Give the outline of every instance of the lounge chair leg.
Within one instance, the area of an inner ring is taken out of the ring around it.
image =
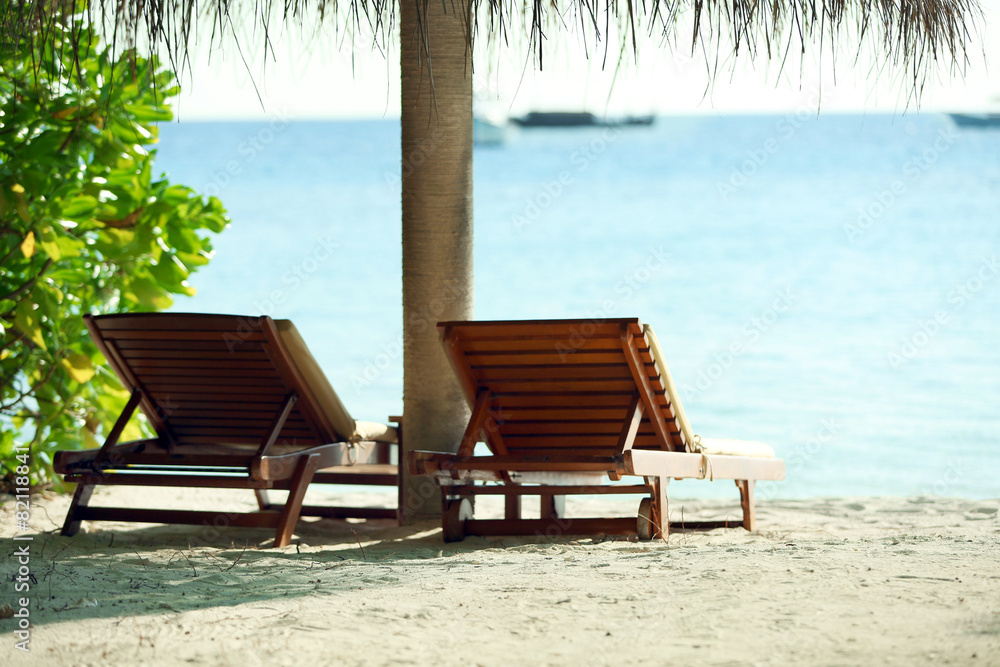
[[[652,500],[648,497],[644,497],[640,503],[637,519],[637,535],[639,540],[646,541],[651,540],[653,536],[652,507]]]
[[[646,477],[644,482],[653,489],[650,497],[643,498],[639,510],[637,521],[637,534],[640,540],[646,540],[658,538],[666,540],[669,534],[669,518],[666,488],[669,483],[669,478],[657,478]]]
[[[521,495],[506,495],[504,501],[505,513],[504,515],[506,520],[517,520],[521,518]]]
[[[653,510],[653,526],[654,532],[653,537],[665,540],[669,537],[669,509],[667,495],[667,487],[669,483],[669,478],[664,477],[660,477],[655,480],[654,484],[655,500]]]
[[[544,519],[557,519],[565,517],[565,496],[546,494],[540,495],[540,517]]]
[[[748,531],[752,532],[756,530],[754,495],[755,480],[736,480],[736,484],[740,491],[741,497],[741,503],[743,514],[743,527]]]
[[[271,506],[267,492],[265,489],[254,489],[255,496],[260,510],[268,510]]]
[[[87,506],[95,485],[80,483],[77,486],[61,532],[65,536],[72,536],[78,533],[82,521],[76,518],[78,508],[83,508]]]
[[[307,488],[319,466],[320,455],[312,454],[307,457],[303,457],[298,463],[297,470],[290,487],[289,494],[278,521],[275,539],[274,547],[283,547],[288,545],[299,517]]]
[[[465,522],[473,518],[473,506],[468,498],[460,497],[446,502],[442,521],[443,538],[446,543],[457,542],[464,540],[466,534],[465,529]]]

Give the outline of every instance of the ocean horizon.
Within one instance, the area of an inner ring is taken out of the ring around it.
[[[652,127],[513,130],[503,146],[475,150],[475,319],[638,318],[655,327],[694,430],[707,437],[733,437],[767,442],[787,461],[788,479],[761,490],[771,497],[930,495],[993,498],[1000,496],[995,471],[1000,469],[1000,286],[997,250],[1000,245],[1000,132],[959,129],[943,114],[876,115],[820,114],[813,111],[777,115],[660,117]],[[234,224],[213,240],[217,254],[190,280],[198,295],[176,299],[172,311],[269,315],[293,320],[351,413],[359,419],[381,420],[402,410],[399,120],[302,122],[277,119],[270,122],[186,122],[161,125],[155,171],[224,201]],[[672,484],[672,496],[731,496],[731,484]]]

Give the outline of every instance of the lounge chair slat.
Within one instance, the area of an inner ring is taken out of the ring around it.
[[[502,352],[467,355],[468,363],[474,367],[504,367],[529,365],[534,366],[552,366],[571,365],[569,366],[615,364],[620,365],[624,358],[620,351],[582,351],[563,354],[549,350],[527,352],[520,354],[511,354]]]
[[[232,403],[207,401],[198,403],[186,402],[164,402],[161,408],[173,415],[172,419],[177,418],[181,419],[220,418],[235,419],[260,418],[261,413],[276,410],[280,404],[280,399],[268,403],[260,402],[249,403],[237,402]],[[305,419],[300,413],[293,411],[290,422]]]
[[[228,355],[220,360],[217,355],[213,359],[181,358],[169,357],[147,358],[125,357],[133,369],[139,369],[155,374],[162,374],[164,370],[174,370],[179,374],[188,375],[215,372],[216,369],[224,371],[241,372],[264,371],[263,375],[270,377],[278,377],[271,362],[265,358],[249,359],[242,359]]]
[[[473,366],[474,377],[480,382],[507,381],[511,382],[520,381],[580,381],[603,382],[619,380],[627,380],[631,378],[627,368],[620,365],[595,364],[589,365],[514,366],[499,367],[489,366]]]
[[[242,343],[263,342],[267,339],[262,333],[255,333],[246,335],[238,334],[223,334],[213,331],[209,332],[195,331],[154,331],[146,331],[110,332],[105,337],[109,340],[116,341],[198,341],[216,343],[220,343],[224,345],[237,345]]]
[[[494,413],[502,415],[504,423],[508,423],[524,421],[557,421],[562,422],[596,420],[620,420],[624,418],[627,406],[607,408],[593,408],[585,407],[547,408],[506,408]]]
[[[509,450],[517,449],[546,448],[570,448],[607,447],[614,449],[617,443],[618,433],[585,435],[569,433],[571,434],[519,435],[505,434],[505,440]],[[659,444],[656,435],[637,435],[635,441],[635,447],[655,447]]]
[[[271,369],[251,368],[247,369],[230,366],[221,366],[212,368],[175,366],[171,367],[145,367],[141,365],[132,365],[133,370],[139,373],[151,383],[226,384],[226,379],[237,378],[249,384],[267,386],[281,381],[281,377]]]
[[[520,447],[512,446],[507,452],[512,456],[521,456],[527,459],[536,456],[542,456],[553,458],[571,451],[576,453],[608,459],[612,459],[617,451],[614,446],[614,441],[610,445],[598,446],[556,447],[545,448],[535,445],[528,447]],[[546,469],[553,469],[557,467],[562,470],[561,466],[549,463]],[[602,472],[608,473],[615,467],[608,465]],[[521,465],[509,468],[513,470],[526,470]]]
[[[219,413],[206,417],[199,417],[188,414],[171,417],[171,422],[174,427],[182,427],[192,429],[203,427],[218,428],[243,428],[266,429],[271,426],[270,420],[260,419],[258,414],[251,417],[234,415],[225,413]],[[301,415],[296,415],[286,420],[283,432],[288,429],[295,429],[302,430],[311,428],[308,423]]]
[[[173,435],[182,438],[201,438],[209,442],[224,442],[229,438],[239,439],[246,438],[259,442],[271,431],[269,426],[256,427],[248,425],[236,427],[198,425],[194,426],[180,423],[172,426]],[[314,430],[307,426],[296,427],[285,424],[279,432],[279,438],[318,438]]]
[[[126,354],[137,353],[156,354],[161,351],[173,352],[194,351],[213,352],[219,355],[227,355],[234,352],[250,352],[267,355],[261,340],[241,340],[227,341],[219,339],[213,340],[147,340],[115,339],[114,346]]]
[[[248,383],[244,385],[239,385],[223,383],[193,382],[168,382],[148,382],[146,387],[151,395],[165,396],[196,392],[200,394],[210,395],[214,394],[231,395],[280,396],[288,392],[288,388],[283,386],[265,383]]]
[[[276,392],[255,394],[251,392],[237,393],[214,392],[197,389],[190,389],[183,393],[183,387],[174,391],[150,392],[148,396],[159,405],[168,413],[172,413],[181,396],[188,401],[194,400],[201,401],[200,405],[205,405],[213,403],[224,403],[236,401],[238,405],[242,403],[248,406],[253,405],[259,405],[263,409],[271,409],[280,404],[283,394]]]
[[[507,408],[518,408],[597,407],[627,407],[632,394],[628,392],[575,393],[571,392],[556,395],[523,393],[514,395],[508,394],[494,394],[493,404]]]
[[[485,353],[511,353],[518,352],[541,353],[551,353],[570,356],[577,352],[588,351],[598,352],[605,351],[620,352],[620,345],[617,335],[611,336],[582,338],[568,340],[562,336],[554,336],[547,339],[543,337],[528,339],[467,339],[463,341],[464,346],[467,351],[474,354]]]
[[[299,437],[289,438],[279,437],[276,442],[277,447],[291,446],[296,447],[313,447],[327,444],[323,440],[306,437]],[[225,440],[227,445],[234,446],[238,445],[256,449],[262,438],[258,435],[238,435],[226,436]],[[213,445],[220,442],[220,438],[216,435],[205,435],[191,436],[177,436],[183,445]]]
[[[504,424],[504,432],[509,436],[544,435],[612,435],[617,436],[621,430],[621,420],[617,421],[568,421],[564,422],[552,421],[509,421]],[[640,426],[639,435],[656,435],[648,424],[644,427]]]
[[[542,378],[532,380],[503,380],[490,383],[490,387],[500,393],[538,393],[561,394],[565,392],[593,392],[597,393],[602,391],[623,392],[634,388],[634,383],[630,380],[561,380],[549,382]]]
[[[191,362],[201,360],[208,362],[216,362],[220,356],[220,350],[194,350],[185,348],[171,349],[163,348],[159,349],[127,348],[118,347],[123,357],[131,362],[156,362],[169,363],[173,361]],[[254,361],[270,365],[270,359],[264,351],[233,351],[225,350],[225,360]]]
[[[260,316],[241,316],[189,313],[173,313],[168,317],[158,316],[151,320],[149,313],[131,313],[102,318],[100,326],[102,332],[137,331],[147,330],[176,331],[192,330],[206,332],[223,332],[238,336],[249,336],[260,331],[264,318]]]
[[[508,321],[492,322],[488,321],[470,322],[443,322],[438,324],[441,328],[456,325],[461,327],[461,337],[466,340],[482,339],[486,338],[501,339],[559,337],[569,344],[573,341],[597,337],[617,336],[621,325],[628,324],[629,320],[607,320],[600,322],[583,320],[567,325],[565,321],[534,321],[514,322]]]

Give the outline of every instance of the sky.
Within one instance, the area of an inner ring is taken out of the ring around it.
[[[617,50],[604,57],[603,45],[589,44],[590,59],[577,34],[552,30],[542,71],[518,45],[490,52],[480,46],[475,57],[474,88],[480,110],[494,116],[518,116],[532,110],[590,111],[598,115],[774,113],[803,109],[831,112],[912,112],[916,107],[907,95],[899,73],[885,72],[874,78],[869,62],[854,62],[854,48],[841,48],[835,66],[828,50],[818,59],[812,51],[801,64],[794,53],[783,70],[779,61],[761,58],[720,61],[719,74],[710,78],[704,57],[692,55],[688,47],[664,45],[653,38],[640,42],[637,59],[628,51],[620,67]],[[190,70],[182,74],[182,93],[174,107],[180,120],[265,120],[270,119],[395,118],[399,116],[399,57],[396,45],[381,53],[368,37],[352,37],[327,25],[305,40],[295,28],[276,33],[272,24],[273,49],[266,55],[256,45],[263,40],[250,26],[235,29],[241,47],[228,38],[222,47],[195,46]],[[946,70],[936,71],[928,80],[920,100],[919,111],[982,111],[990,107],[1000,110],[1000,79],[993,70],[1000,65],[1000,0],[982,0],[985,19],[969,50],[969,63],[962,74],[950,76]]]

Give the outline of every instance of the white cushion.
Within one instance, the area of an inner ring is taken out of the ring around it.
[[[548,471],[514,471],[509,474],[514,482],[525,484],[593,486],[601,486],[607,482],[607,475],[602,472],[570,472]]]
[[[733,439],[702,438],[700,442],[701,446],[701,453],[709,455],[719,455],[753,457],[760,458],[774,458],[775,454],[772,447],[764,443],[759,442]]]
[[[388,443],[398,443],[398,433],[395,427],[380,423],[355,420],[355,428],[352,441],[366,441]]]

